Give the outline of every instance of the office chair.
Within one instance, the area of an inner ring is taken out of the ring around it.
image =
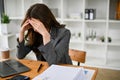
[[[86,56],[86,52],[84,51],[77,50],[73,49],[69,49],[69,55],[71,59],[71,60],[76,61],[79,63],[76,65],[80,66],[80,63],[85,63]]]

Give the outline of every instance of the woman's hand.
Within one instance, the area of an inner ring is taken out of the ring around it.
[[[20,30],[19,38],[19,42],[22,42],[24,38],[24,32],[29,29],[32,28],[29,22],[29,20],[26,20],[24,24],[22,26]]]
[[[24,33],[25,31],[33,27],[30,26],[29,20],[26,20],[24,24],[22,26],[20,32]]]
[[[32,26],[34,30],[35,31],[42,35],[43,37],[43,41],[44,45],[48,43],[50,40],[50,35],[46,28],[45,27],[43,23],[36,19],[32,18],[29,20],[29,22]]]
[[[43,23],[36,19],[33,18],[29,20],[29,21],[32,26],[34,30],[35,31],[41,34],[42,35],[44,35],[44,33],[48,32]]]

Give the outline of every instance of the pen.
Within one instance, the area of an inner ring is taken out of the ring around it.
[[[37,71],[38,73],[42,67],[42,65],[41,63]]]

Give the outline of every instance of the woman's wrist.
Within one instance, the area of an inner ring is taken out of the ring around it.
[[[24,32],[20,31],[19,36],[19,42],[22,42],[24,38]]]
[[[44,32],[46,33],[42,34],[43,38],[43,41],[44,45],[48,43],[50,40],[50,34],[48,32]]]
[[[24,33],[25,32],[21,27],[20,32],[20,33]]]

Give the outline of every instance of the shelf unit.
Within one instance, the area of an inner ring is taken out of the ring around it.
[[[11,34],[7,35],[0,35],[0,51],[8,49],[9,50],[11,50],[15,48],[16,44],[16,38],[15,34]],[[3,45],[3,43],[4,43],[4,44]]]
[[[86,64],[103,66],[108,67],[116,68],[120,68],[119,60],[120,62],[120,60],[118,56],[120,56],[119,51],[120,53],[120,39],[119,35],[120,33],[120,29],[119,24],[120,26],[120,21],[115,19],[115,16],[117,0],[9,0],[5,0],[5,10],[6,12],[10,17],[13,22],[12,26],[13,25],[16,28],[17,25],[17,29],[16,33],[18,34],[19,33],[20,25],[21,22],[24,17],[26,11],[30,6],[31,5],[35,3],[43,3],[47,5],[51,10],[59,22],[66,25],[67,28],[70,29],[71,33],[70,48],[73,48],[81,50],[85,50],[87,53],[87,57]],[[83,17],[85,17],[85,9],[95,9],[96,11],[96,18],[93,20],[87,20]],[[91,32],[92,32],[93,35],[94,33],[95,39],[87,37],[90,36]],[[104,36],[104,41],[103,43],[100,39],[100,37]],[[113,41],[109,42],[108,42],[108,37],[111,37]]]

